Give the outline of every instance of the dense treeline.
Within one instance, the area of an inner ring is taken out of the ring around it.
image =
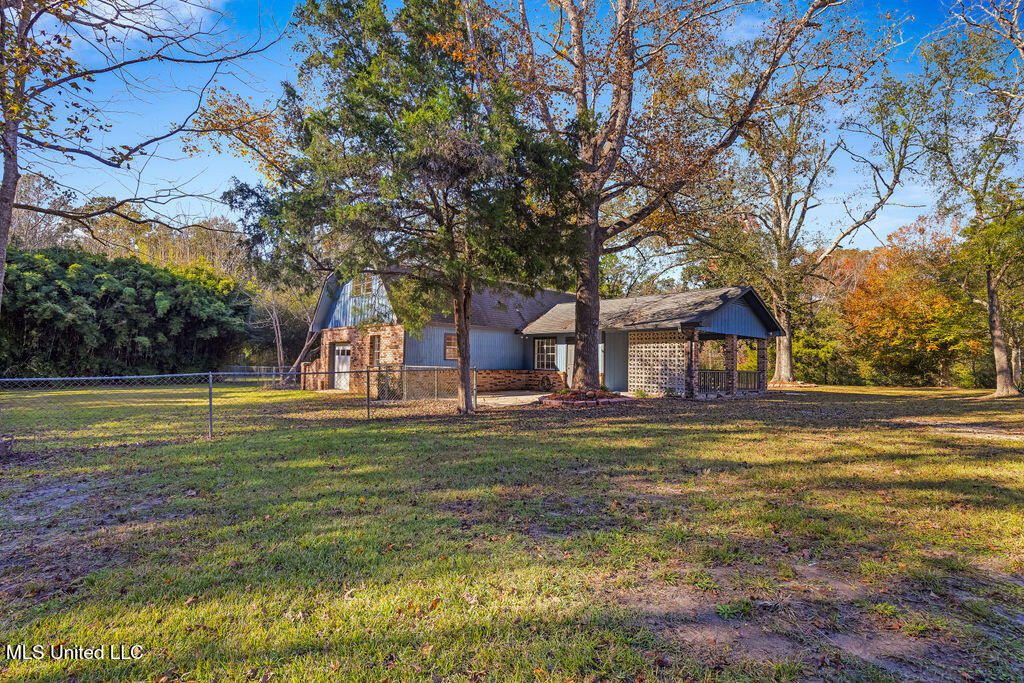
[[[318,282],[315,278],[285,279],[250,255],[246,241],[234,223],[222,217],[206,218],[189,226],[172,228],[157,222],[146,221],[131,207],[127,207],[122,216],[102,215],[88,221],[71,222],[58,216],[15,211],[10,244],[22,251],[62,248],[115,259],[132,257],[144,263],[176,272],[207,271],[222,280],[238,283],[236,295],[247,302],[246,335],[243,343],[236,346],[232,355],[221,360],[227,364],[252,365],[291,365],[308,342],[310,317],[315,303]],[[20,201],[53,207],[55,211],[67,209],[66,200],[57,186],[38,176],[28,176],[22,180],[19,192]],[[80,375],[83,371],[68,366],[62,374]],[[145,371],[140,368],[127,370],[133,374]]]
[[[570,282],[576,293],[574,389],[595,389],[598,382],[600,298],[680,288],[748,284],[758,290],[784,329],[772,351],[774,385],[810,382],[992,386],[996,396],[1018,396],[1024,303],[1024,150],[1024,19],[1011,3],[955,3],[910,53],[899,37],[914,19],[891,12],[872,20],[843,0],[737,5],[727,0],[627,4],[607,16],[558,1],[558,20],[546,8],[479,3],[362,0],[325,6],[311,0],[300,3],[293,25],[297,73],[279,97],[260,105],[223,87],[209,90],[183,133],[186,153],[229,150],[251,162],[266,182],[236,186],[223,197],[239,221],[146,218],[153,201],[84,195],[29,167],[7,179],[10,233],[0,224],[0,237],[23,249],[77,247],[112,258],[130,255],[178,273],[196,264],[238,284],[250,310],[236,361],[296,366],[317,343],[310,315],[319,286],[327,275],[405,268],[400,316],[411,328],[430,311],[468,310],[473,289],[504,279],[526,288]],[[876,231],[881,212],[900,202],[910,180],[927,190],[935,214],[892,235],[884,245],[867,252],[848,248]],[[139,372],[153,353],[119,338],[123,365]],[[460,367],[470,366],[469,319],[457,313]],[[753,34],[729,29],[751,19],[762,29]]]
[[[972,237],[969,227],[943,216],[926,216],[894,232],[882,246],[870,250],[838,249],[823,262],[820,278],[805,281],[791,301],[793,380],[823,384],[865,384],[994,388],[995,372],[984,283],[973,279]],[[750,282],[733,262],[708,252],[694,251],[681,280],[651,277],[640,269],[627,281],[636,283],[637,292]],[[1024,313],[1020,273],[1007,268],[1001,306],[1014,384],[1021,385],[1021,348],[1024,344]],[[609,264],[610,276],[621,282],[626,263]],[[814,253],[804,253],[799,259],[811,259]],[[775,348],[770,348],[771,361],[775,361]]]
[[[53,248],[27,252],[11,246],[8,251],[5,314],[0,321],[0,358],[5,376],[109,375],[188,372],[214,369],[236,352],[249,336],[250,301],[236,282],[199,265],[177,269],[162,268],[133,258],[112,258],[71,248]]]

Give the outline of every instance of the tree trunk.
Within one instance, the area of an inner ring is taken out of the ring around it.
[[[944,356],[939,358],[939,387],[947,387],[951,386],[951,362],[950,358]]]
[[[275,343],[277,355],[277,364],[278,368],[283,367],[284,362],[284,352],[282,334],[276,302],[276,299],[272,294],[271,299],[271,306],[270,313],[275,339]]]
[[[786,384],[794,382],[792,347],[792,324],[789,312],[783,309],[778,316],[785,335],[776,337],[776,350],[775,369],[771,384]]]
[[[579,269],[575,308],[575,358],[573,372],[573,389],[577,391],[590,391],[598,389],[600,385],[599,366],[600,336],[599,324],[600,306],[600,258],[602,245],[598,235],[600,228],[597,218],[597,205],[595,204],[588,217],[589,224],[587,232],[587,249]]]
[[[1015,343],[1012,348],[1012,374],[1014,385],[1019,388],[1021,385],[1021,373],[1022,369],[1021,356],[1021,347]]]
[[[0,181],[0,305],[2,305],[2,300],[6,270],[6,252],[10,237],[10,232],[13,219],[13,205],[16,199],[18,185],[20,178],[17,155],[18,147],[18,128],[16,123],[8,123],[4,133],[3,146],[3,175]]]
[[[470,345],[469,334],[472,288],[467,277],[463,275],[455,293],[454,302],[454,320],[456,329],[458,386],[457,403],[459,413],[464,414],[473,413],[472,379],[470,359]]]
[[[986,268],[986,283],[988,303],[988,319],[995,363],[996,377],[996,388],[994,396],[1016,396],[1020,394],[1013,382],[1013,378],[1004,332],[997,286],[990,268]]]
[[[289,373],[293,373],[297,372],[308,353],[310,349],[314,346],[314,342],[318,340],[320,335],[320,331],[310,329],[307,333],[307,339],[302,349],[289,369]]]

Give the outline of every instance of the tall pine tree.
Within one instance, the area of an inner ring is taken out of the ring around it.
[[[256,241],[289,254],[319,253],[342,273],[402,271],[389,287],[401,321],[413,329],[433,312],[453,312],[457,332],[460,412],[471,411],[471,358],[469,331],[472,295],[481,287],[515,286],[528,292],[540,282],[557,284],[572,267],[578,243],[572,225],[573,203],[571,150],[535,138],[516,117],[516,98],[502,78],[481,73],[476,55],[491,50],[490,38],[457,1],[411,0],[392,13],[380,0],[344,0],[324,2],[309,0],[298,13],[307,53],[301,72],[302,93],[289,87],[282,109],[290,114],[298,156],[279,184],[287,190],[273,196],[239,187],[233,194],[234,204],[258,208]]]

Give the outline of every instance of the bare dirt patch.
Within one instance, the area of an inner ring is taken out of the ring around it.
[[[939,614],[948,609],[953,598],[908,587],[896,591],[871,585],[822,564],[800,564],[789,557],[793,575],[768,594],[745,585],[742,579],[758,569],[747,565],[704,569],[714,588],[688,585],[683,578],[670,585],[650,571],[640,572],[637,585],[622,589],[610,578],[597,589],[610,601],[637,613],[656,636],[682,647],[688,654],[721,669],[754,662],[790,662],[802,667],[805,677],[814,677],[821,666],[851,677],[884,675],[903,680],[974,680],[969,673],[982,664],[971,644],[953,632],[940,629],[913,632],[908,611],[900,618],[884,618],[872,611],[872,605],[896,603]],[[994,637],[1016,636],[995,632]],[[688,573],[681,569],[676,575],[684,577]]]
[[[614,601],[640,614],[651,630],[661,638],[684,645],[693,655],[707,661],[715,661],[724,666],[749,661],[762,661],[766,659],[802,659],[809,654],[808,648],[800,642],[787,637],[773,629],[771,613],[778,609],[778,604],[772,601],[750,600],[750,618],[734,619],[722,618],[717,606],[726,604],[742,593],[724,587],[714,590],[704,590],[688,585],[671,585],[650,581],[633,590],[611,590],[611,596]]]
[[[163,519],[155,511],[167,501],[160,496],[141,499],[125,494],[133,490],[130,480],[87,477],[42,477],[26,480],[0,480],[0,599],[44,599],[58,593],[72,593],[77,590],[80,579],[98,569],[126,563],[139,539],[155,531]]]

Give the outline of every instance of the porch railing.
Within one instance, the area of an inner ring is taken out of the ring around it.
[[[722,393],[727,390],[728,374],[728,370],[697,370],[697,394]]]
[[[729,370],[697,370],[697,394],[703,394],[724,393],[728,391],[728,378]],[[737,371],[737,391],[759,391],[757,371]]]
[[[758,372],[755,370],[747,370],[745,371],[738,371],[738,390],[743,391],[755,391],[759,390],[758,381]]]

